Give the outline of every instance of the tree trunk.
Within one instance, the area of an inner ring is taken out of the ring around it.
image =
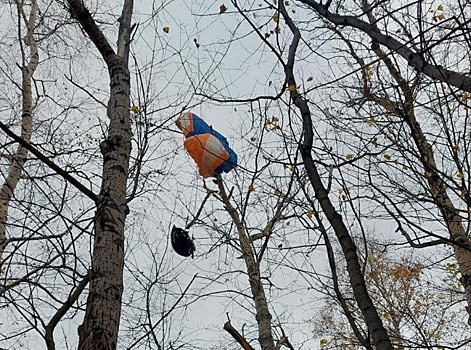
[[[308,177],[315,193],[315,196],[334,231],[341,246],[346,262],[348,274],[355,299],[363,315],[367,328],[373,339],[373,343],[378,350],[393,350],[392,344],[387,332],[368,292],[363,273],[360,264],[356,246],[345,225],[341,216],[332,204],[327,191],[324,186],[312,157],[313,135],[313,128],[311,114],[307,102],[297,90],[296,83],[293,70],[295,62],[297,48],[301,37],[299,30],[289,16],[284,4],[281,0],[279,3],[279,9],[286,23],[293,34],[293,38],[289,48],[289,53],[287,62],[284,67],[287,85],[292,100],[301,113],[304,133],[303,138],[303,142],[300,146],[300,151]]]
[[[95,236],[93,250],[91,276],[85,316],[83,323],[79,328],[79,350],[96,349],[116,349],[119,327],[123,286],[124,248],[124,235],[125,221],[128,211],[126,193],[132,134],[130,120],[130,76],[128,68],[129,42],[133,4],[133,0],[125,0],[120,21],[117,55],[80,0],[68,0],[73,16],[78,19],[82,27],[100,52],[108,67],[110,79],[110,98],[108,103],[107,114],[110,120],[107,137],[100,145],[103,161],[102,185],[97,201],[97,210],[95,216]]]
[[[254,300],[259,337],[258,339],[262,350],[275,350],[275,345],[271,329],[271,315],[268,308],[268,305],[261,279],[259,265],[255,258],[255,254],[250,239],[247,234],[245,227],[240,218],[235,208],[232,206],[225,190],[222,178],[218,178],[219,191],[226,209],[236,226],[239,236],[240,245],[246,266],[253,299]]]
[[[35,41],[34,34],[35,25],[38,8],[37,1],[33,0],[31,3],[31,8],[27,24],[27,32],[24,40],[27,47],[29,47],[30,52],[28,62],[27,60],[24,46],[21,46],[23,58],[22,71],[22,97],[21,138],[29,143],[32,135],[32,112],[33,108],[32,91],[32,79],[39,62],[39,55],[37,42]],[[2,265],[3,253],[8,243],[6,232],[6,228],[8,216],[8,210],[11,199],[19,181],[29,151],[21,144],[19,144],[17,150],[11,157],[11,165],[4,182],[0,190],[0,274],[2,270]],[[19,15],[24,13],[23,3],[17,3]]]

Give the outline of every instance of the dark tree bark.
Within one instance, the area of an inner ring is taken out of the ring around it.
[[[392,344],[387,332],[368,292],[357,252],[356,246],[341,216],[336,210],[329,198],[328,192],[323,184],[319,173],[312,157],[313,135],[313,125],[310,111],[307,102],[297,90],[296,83],[293,70],[295,62],[295,57],[299,41],[301,36],[299,31],[289,16],[284,6],[283,2],[279,2],[279,6],[280,12],[293,35],[292,41],[290,45],[288,59],[284,67],[285,70],[286,82],[292,100],[300,112],[302,117],[304,130],[303,141],[300,147],[300,151],[309,180],[314,190],[315,196],[332,227],[341,246],[346,261],[348,274],[355,299],[361,311],[376,348],[382,350],[393,350]]]
[[[471,92],[471,78],[461,73],[450,70],[438,65],[425,61],[423,52],[416,52],[411,49],[407,43],[401,42],[392,37],[381,32],[376,25],[362,20],[355,16],[340,15],[329,11],[329,6],[312,0],[302,0],[300,1],[313,9],[316,13],[328,21],[335,25],[355,28],[363,32],[371,38],[373,42],[384,46],[393,52],[398,54],[405,59],[410,66],[432,79],[446,83],[465,91]]]

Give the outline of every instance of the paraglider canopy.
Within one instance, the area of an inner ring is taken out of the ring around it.
[[[190,112],[179,116],[175,123],[185,136],[184,147],[198,166],[199,173],[203,178],[212,177],[217,177],[223,172],[228,172],[237,166],[237,155],[229,146],[227,139],[221,134],[214,129],[198,116]]]
[[[187,231],[184,230],[173,225],[171,232],[171,242],[172,246],[176,253],[182,256],[187,257],[191,255],[192,259],[195,250],[195,246],[192,240]]]

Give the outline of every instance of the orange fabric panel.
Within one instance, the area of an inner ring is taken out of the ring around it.
[[[188,113],[180,115],[177,119],[175,123],[183,133],[185,135],[190,132],[194,131],[193,115],[190,111]]]
[[[229,159],[229,155],[220,141],[214,136],[210,134],[199,134],[185,139],[184,146],[187,151],[194,160],[198,166],[199,172],[200,175],[205,178],[213,176],[215,169],[228,159]]]

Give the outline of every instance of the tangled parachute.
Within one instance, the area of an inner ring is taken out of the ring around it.
[[[199,173],[203,178],[219,176],[222,172],[228,172],[237,166],[237,155],[229,146],[227,139],[222,135],[211,127],[198,116],[190,112],[179,116],[175,123],[185,136],[184,147],[198,166]]]

